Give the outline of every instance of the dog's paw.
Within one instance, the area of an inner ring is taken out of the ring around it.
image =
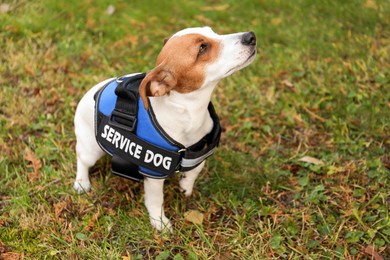
[[[192,195],[194,182],[193,181],[189,181],[188,178],[183,177],[180,181],[179,183],[180,187],[180,189],[185,196],[188,197]]]
[[[156,230],[164,232],[169,231],[167,232],[173,233],[173,227],[169,220],[165,216],[161,216],[163,217],[159,219],[155,218],[152,218],[151,216],[150,220],[153,227],[157,229]]]
[[[89,181],[75,181],[74,184],[74,188],[76,191],[76,192],[80,194],[86,192],[90,191],[91,187],[91,185]]]

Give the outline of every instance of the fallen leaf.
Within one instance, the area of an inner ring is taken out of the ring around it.
[[[367,0],[364,5],[366,8],[377,9],[377,5],[374,0]]]
[[[9,200],[13,197],[5,195],[4,196],[0,196],[0,200],[3,201]]]
[[[16,260],[23,259],[23,253],[16,253],[12,252],[9,252],[1,254],[1,259],[8,260]]]
[[[64,219],[60,218],[60,216],[66,207],[67,206],[67,202],[65,201],[64,201],[54,204],[54,209],[56,220],[62,222],[62,221]]]
[[[162,243],[163,245],[163,241],[158,234],[154,233],[153,238],[154,236],[155,242],[156,242],[161,245]]]
[[[279,25],[283,22],[282,18],[273,18],[271,21],[272,24],[275,25]]]
[[[138,42],[138,37],[134,35],[128,34],[130,35],[127,35],[120,40],[119,40],[114,43],[113,42],[113,47],[116,48],[130,45],[131,46],[135,46]]]
[[[86,231],[91,231],[95,226],[95,224],[97,221],[101,216],[100,210],[98,207],[98,212],[94,214],[94,215],[90,220],[86,227],[83,229]]]
[[[301,114],[295,113],[293,115],[293,119],[296,124],[301,127],[305,125],[305,121],[302,118]]]
[[[202,15],[196,15],[195,18],[201,22],[205,24],[211,25],[213,22],[213,21],[209,19]]]
[[[381,158],[381,162],[383,163],[384,167],[386,167],[389,171],[390,169],[390,158],[389,156],[385,156]]]
[[[200,212],[197,210],[190,210],[186,212],[185,211],[184,216],[185,220],[198,225],[202,224],[203,220],[204,214]]]
[[[25,70],[29,75],[34,77],[35,76],[35,72],[33,67],[31,65],[27,64],[25,64],[24,67]]]
[[[6,13],[10,11],[11,9],[11,5],[6,3],[4,3],[0,5],[0,13]]]
[[[307,156],[305,156],[301,158],[297,161],[305,162],[317,165],[322,165],[325,163],[321,160],[313,157]]]
[[[200,10],[205,11],[224,11],[228,9],[229,8],[229,4],[220,4],[222,5],[208,6],[204,6],[200,8]]]
[[[90,17],[87,18],[86,27],[91,30],[92,30],[96,28],[96,20],[94,18]]]
[[[6,252],[7,250],[6,246],[4,245],[0,242],[0,257],[1,255],[1,254]]]
[[[265,96],[268,102],[272,103],[270,104],[275,104],[277,99],[277,94],[276,96],[275,88],[273,87],[271,87],[267,89]]]
[[[29,181],[33,181],[41,177],[40,172],[41,167],[42,169],[42,163],[40,160],[33,152],[30,148],[26,147],[25,151],[24,152],[24,159],[30,162],[32,164],[27,165],[28,168],[32,168],[33,170],[33,172],[27,174]]]
[[[365,247],[364,252],[365,254],[369,255],[369,256],[374,258],[376,260],[384,260],[384,258],[377,252],[375,250],[372,246],[368,245],[369,246]]]
[[[289,88],[293,88],[294,86],[291,82],[286,79],[284,80],[280,83]]]

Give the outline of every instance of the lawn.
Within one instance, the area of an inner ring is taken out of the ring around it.
[[[222,1],[49,1],[6,1],[0,8],[0,259],[209,259],[390,259],[390,2],[385,0],[341,1],[313,1],[305,0],[283,1],[260,0]],[[109,77],[152,69],[164,39],[181,28],[208,25],[220,34],[254,30],[258,40],[258,57],[249,67],[222,81],[214,93],[213,101],[224,128],[220,146],[197,181],[193,196],[186,200],[178,189],[179,175],[166,182],[165,209],[174,226],[174,234],[160,233],[152,229],[143,202],[143,185],[111,175],[109,159],[104,159],[91,169],[92,191],[83,195],[76,194],[73,189],[76,166],[73,116],[78,102],[86,91],[96,83]],[[187,212],[201,213],[200,222],[188,217]]]

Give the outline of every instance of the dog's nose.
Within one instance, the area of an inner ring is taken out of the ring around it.
[[[252,46],[256,45],[256,37],[254,33],[252,32],[246,32],[248,33],[244,33],[242,37],[241,42],[244,45],[252,45]]]

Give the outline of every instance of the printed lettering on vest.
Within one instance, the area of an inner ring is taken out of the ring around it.
[[[170,157],[163,157],[161,154],[157,153],[153,153],[153,151],[147,149],[145,157],[145,162],[148,163],[153,162],[154,166],[159,167],[160,167],[161,163],[162,165],[165,169],[169,170],[171,166],[172,158]]]
[[[112,117],[112,113],[123,100],[118,103],[116,91],[118,87],[119,81],[114,80],[110,82],[99,91],[94,97],[96,101],[95,108],[95,135],[98,145],[108,154],[123,161],[128,161],[129,170],[116,160],[116,162],[112,164],[120,167],[115,167],[118,174],[122,176],[128,176],[127,172],[134,171],[136,166],[141,174],[150,177],[163,178],[171,176],[177,170],[182,170],[187,171],[192,169],[212,154],[219,141],[221,130],[218,118],[211,103],[209,105],[209,112],[214,123],[214,127],[211,133],[206,136],[207,140],[212,136],[212,143],[207,142],[207,148],[200,151],[196,150],[191,156],[191,158],[186,158],[186,152],[182,153],[184,146],[170,138],[166,138],[166,134],[157,126],[153,122],[153,111],[150,113],[144,109],[142,101],[138,95],[137,89],[141,80],[146,74],[134,76],[135,81],[128,81],[126,88],[131,89],[131,93],[138,98],[137,111],[136,115],[137,120],[136,129],[130,129],[123,124],[117,121],[115,117]],[[120,81],[126,81],[128,77],[122,77]],[[204,147],[203,138],[199,143]],[[123,86],[122,86],[119,92],[123,94]],[[132,99],[131,102],[137,101]],[[135,112],[131,110],[127,112]],[[197,143],[194,147],[198,147]]]
[[[147,149],[145,153],[143,153],[144,148],[139,144],[131,140],[117,131],[112,127],[106,123],[103,128],[101,135],[101,137],[110,143],[117,149],[119,149],[130,155],[136,159],[141,160],[145,163],[152,164],[156,167],[162,166],[165,170],[170,170],[172,161],[172,158],[168,156],[164,156],[161,154]]]

